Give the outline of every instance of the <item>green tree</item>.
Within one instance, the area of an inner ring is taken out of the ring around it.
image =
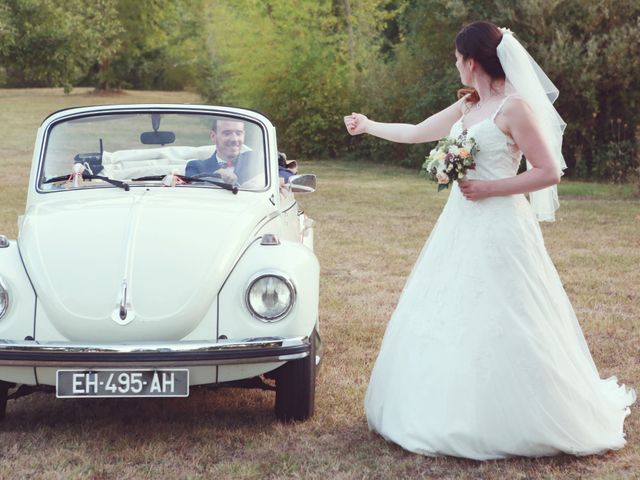
[[[552,15],[548,15],[545,22],[532,28],[531,45],[536,37],[544,38],[548,48],[536,44],[536,52],[561,91],[558,107],[568,124],[564,152],[569,164],[581,175],[615,179],[623,178],[638,166],[636,133],[640,119],[640,4],[632,0],[607,0],[586,4],[578,0],[567,0],[558,4]]]
[[[640,123],[640,6],[637,0],[521,0],[300,0],[294,3],[289,0],[121,0],[0,0],[0,81],[11,86],[70,86],[80,82],[103,88],[175,89],[196,86],[211,103],[231,103],[264,111],[278,127],[282,146],[293,155],[329,156],[348,154],[418,166],[431,146],[394,144],[369,137],[349,138],[342,125],[342,116],[355,109],[381,121],[418,122],[455,101],[456,90],[461,87],[454,63],[454,36],[464,24],[483,18],[512,29],[561,90],[556,106],[567,123],[564,153],[571,170],[583,175],[623,180],[638,166],[637,130]]]
[[[16,35],[14,27],[10,20],[11,11],[6,3],[0,2],[0,57],[4,57],[9,49],[14,43]]]
[[[125,86],[140,88],[180,88],[194,84],[204,70],[204,26],[201,14],[205,0],[140,0],[133,2],[122,0],[95,0],[89,3],[82,0],[0,0],[0,60],[6,72],[6,83],[10,86],[69,86],[79,83],[95,85],[99,89],[119,88]]]
[[[565,134],[563,151],[571,172],[610,178],[623,178],[638,166],[636,133],[640,118],[640,4],[633,0],[605,0],[598,2],[585,2],[581,0],[524,0],[518,3],[507,0],[466,0],[408,0],[397,20],[402,41],[395,47],[393,57],[381,67],[376,79],[370,81],[368,101],[362,104],[366,112],[386,121],[420,121],[454,101],[456,91],[460,86],[453,55],[455,33],[465,24],[477,20],[488,20],[501,26],[509,26],[545,70],[561,92],[555,106],[568,124]],[[370,155],[418,166],[429,146],[401,146],[368,138],[360,142],[370,146]]]
[[[256,0],[218,1],[207,12],[212,78],[203,89],[210,101],[237,104],[254,108],[266,113],[278,127],[281,145],[295,155],[334,155],[343,150],[349,140],[345,137],[341,116],[348,112],[360,78],[369,75],[380,31],[383,27],[381,21],[389,13],[378,7],[389,2],[371,1],[331,1],[303,0],[294,3],[284,0],[260,1]]]
[[[77,42],[76,25],[81,19],[72,15],[68,15],[56,0],[2,0],[1,7],[3,15],[4,32],[11,31],[10,35],[5,34],[1,40],[3,46],[0,50],[2,57],[2,63],[6,70],[8,84],[13,85],[27,86],[60,85],[68,85],[81,73],[86,64],[86,57],[80,48],[81,44]]]
[[[6,82],[11,86],[64,86],[66,90],[70,90],[72,84],[84,75],[89,67],[109,55],[117,46],[117,35],[120,31],[119,24],[110,20],[113,16],[113,0],[97,0],[87,4],[80,0],[1,0],[0,9],[2,20],[0,24],[0,56],[6,71]]]
[[[455,101],[456,91],[460,87],[458,74],[454,66],[454,37],[462,24],[467,13],[466,7],[460,2],[449,2],[441,0],[413,0],[404,2],[395,21],[399,28],[400,41],[392,48],[393,54],[379,62],[375,75],[362,83],[365,94],[356,108],[371,117],[386,122],[417,123]],[[368,157],[388,162],[392,161],[409,166],[419,166],[431,146],[397,144],[366,136],[352,141],[358,151],[364,149]]]
[[[204,8],[204,0],[140,0],[133,2],[126,0],[114,0],[117,6],[115,16],[123,27],[119,37],[120,41],[117,50],[112,51],[106,68],[99,68],[94,80],[102,88],[116,88],[127,87],[143,89],[179,89],[196,84],[201,74],[205,72],[206,63],[204,54],[205,34],[202,12]]]
[[[97,79],[96,88],[102,90],[108,89],[116,82],[111,74],[110,66],[114,56],[118,52],[121,45],[121,37],[125,30],[123,25],[118,16],[118,5],[117,0],[94,0],[87,6],[81,14],[87,30],[84,35],[88,44],[88,57],[93,61],[94,67],[97,71]]]

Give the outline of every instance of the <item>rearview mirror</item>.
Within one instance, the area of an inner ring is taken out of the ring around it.
[[[170,144],[175,142],[175,133],[170,131],[152,131],[148,132],[143,132],[140,137],[141,143],[147,145],[163,145]]]

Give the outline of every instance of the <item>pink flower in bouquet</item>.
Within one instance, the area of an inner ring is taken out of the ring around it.
[[[449,176],[445,173],[444,172],[440,172],[436,174],[436,179],[438,184],[442,185],[446,185],[448,184],[450,180]]]

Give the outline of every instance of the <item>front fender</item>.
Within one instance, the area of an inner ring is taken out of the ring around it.
[[[36,296],[21,259],[17,242],[12,241],[8,247],[0,249],[0,276],[9,293],[9,307],[5,315],[0,321],[0,339],[17,340],[23,340],[28,336],[34,336],[34,324]]]
[[[236,265],[219,294],[219,323],[218,334],[231,338],[237,338],[245,336],[309,336],[316,324],[318,317],[319,283],[319,263],[313,251],[298,242],[284,240],[278,245],[261,245],[258,241],[250,246]],[[295,287],[297,295],[293,308],[282,320],[271,323],[262,322],[251,315],[245,302],[246,290],[252,277],[264,270],[272,270],[280,272],[291,280]]]
[[[8,247],[0,249],[0,277],[9,294],[9,306],[5,315],[0,321],[0,342],[4,343],[8,341],[23,341],[28,337],[33,338],[36,303],[36,295],[23,264],[17,242],[11,241]],[[36,384],[33,368],[23,367],[1,366],[0,371],[0,379],[8,382]]]
[[[219,296],[218,334],[227,338],[247,337],[292,336],[311,337],[318,321],[319,277],[319,263],[313,251],[299,242],[282,240],[279,245],[261,245],[259,241],[254,242],[243,254],[220,291]],[[296,300],[294,306],[284,318],[276,322],[266,323],[252,317],[245,302],[246,290],[251,279],[258,273],[265,270],[278,271],[290,279],[296,290]],[[262,374],[279,367],[283,362],[263,364],[231,365],[218,367],[218,381],[223,382],[246,378]]]

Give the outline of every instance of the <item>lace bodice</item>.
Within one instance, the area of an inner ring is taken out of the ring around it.
[[[512,177],[517,174],[522,155],[511,138],[503,132],[495,123],[495,118],[509,97],[506,97],[492,116],[470,126],[467,130],[467,136],[475,139],[480,149],[476,157],[476,169],[467,173],[468,179],[483,179],[488,180]],[[450,135],[456,137],[460,135],[465,128],[464,123],[465,119],[463,115],[452,127]]]

